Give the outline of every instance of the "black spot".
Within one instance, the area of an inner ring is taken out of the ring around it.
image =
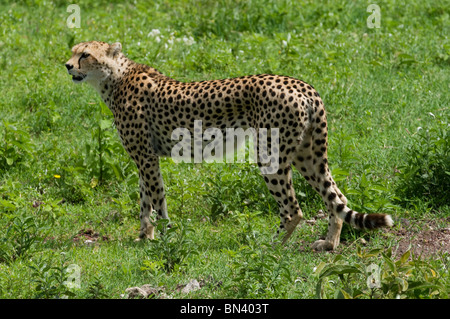
[[[326,164],[322,163],[320,165],[320,172],[321,174],[325,174],[325,165]]]
[[[331,201],[333,201],[336,197],[337,196],[336,193],[330,193],[329,197],[328,195],[328,200]]]

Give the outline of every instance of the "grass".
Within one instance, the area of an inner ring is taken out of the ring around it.
[[[0,298],[122,298],[127,288],[146,284],[165,288],[165,294],[179,298],[448,298],[450,281],[448,274],[449,253],[442,251],[430,256],[395,255],[403,220],[428,221],[448,228],[449,214],[449,144],[448,140],[450,57],[448,1],[410,1],[402,5],[392,1],[380,1],[381,24],[379,29],[369,29],[366,24],[368,3],[333,1],[237,1],[163,0],[124,4],[119,1],[79,1],[82,28],[69,29],[65,23],[69,15],[66,1],[24,1],[0,4],[1,35],[0,40],[0,144]],[[366,233],[344,227],[341,247],[335,253],[315,253],[308,247],[326,232],[327,221],[316,217],[316,212],[325,206],[296,171],[294,185],[306,220],[284,247],[270,246],[278,224],[276,204],[268,192],[256,167],[246,164],[174,164],[169,158],[161,160],[173,230],[155,242],[136,243],[139,205],[137,170],[124,151],[113,127],[110,113],[94,90],[86,85],[74,86],[63,67],[73,44],[93,39],[111,42],[120,41],[127,55],[135,61],[148,64],[176,79],[187,81],[232,77],[260,73],[270,73],[294,76],[314,85],[325,102],[329,124],[329,157],[333,175],[348,198],[353,209],[368,212],[386,212],[392,214],[396,222],[395,230]],[[192,279],[203,280],[203,288],[185,295],[176,288]],[[366,270],[373,264],[378,265],[380,286],[369,289],[366,282],[372,274]],[[79,288],[71,288],[63,282],[79,277]],[[69,265],[77,265],[81,271],[70,278]]]

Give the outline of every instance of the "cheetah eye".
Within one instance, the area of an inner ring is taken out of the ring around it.
[[[91,55],[88,53],[84,52],[82,53],[80,58],[84,59],[89,57]]]

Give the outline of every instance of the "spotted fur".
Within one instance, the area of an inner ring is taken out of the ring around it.
[[[133,62],[122,53],[120,43],[111,44],[94,41],[77,44],[72,50],[73,55],[65,65],[76,83],[87,82],[95,87],[114,115],[114,120],[124,147],[139,169],[141,238],[154,238],[154,227],[151,221],[151,211],[157,211],[157,218],[168,218],[163,182],[159,166],[159,156],[171,156],[171,150],[177,142],[170,137],[175,128],[184,127],[194,134],[194,120],[202,120],[204,130],[210,127],[218,128],[224,132],[228,128],[253,128],[257,129],[279,128],[279,170],[263,174],[266,185],[278,204],[280,211],[280,230],[285,233],[283,241],[287,240],[302,218],[302,213],[292,185],[292,164],[323,198],[329,213],[329,226],[326,238],[313,243],[313,249],[328,250],[337,248],[343,221],[357,228],[370,229],[393,225],[391,216],[383,214],[365,214],[356,212],[347,207],[347,200],[338,188],[330,173],[327,154],[328,141],[326,113],[320,96],[311,85],[292,77],[266,74],[253,75],[227,79],[197,82],[181,82],[170,78],[151,67]],[[260,169],[268,165],[258,161]]]

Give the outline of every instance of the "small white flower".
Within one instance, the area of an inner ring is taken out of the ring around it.
[[[158,44],[161,40],[162,39],[158,36],[156,36],[155,40]]]
[[[186,45],[190,46],[194,44],[195,42],[194,38],[191,36],[189,36],[189,38],[185,36],[183,37],[183,41]]]
[[[422,130],[422,127],[418,127],[417,130],[418,131]]]
[[[282,47],[287,47],[288,42],[284,40],[282,40]]]
[[[148,37],[150,36],[155,37],[161,34],[160,30],[158,29],[152,29],[150,33],[149,32]]]
[[[435,118],[435,115],[433,113],[429,112],[428,114],[434,118]]]

